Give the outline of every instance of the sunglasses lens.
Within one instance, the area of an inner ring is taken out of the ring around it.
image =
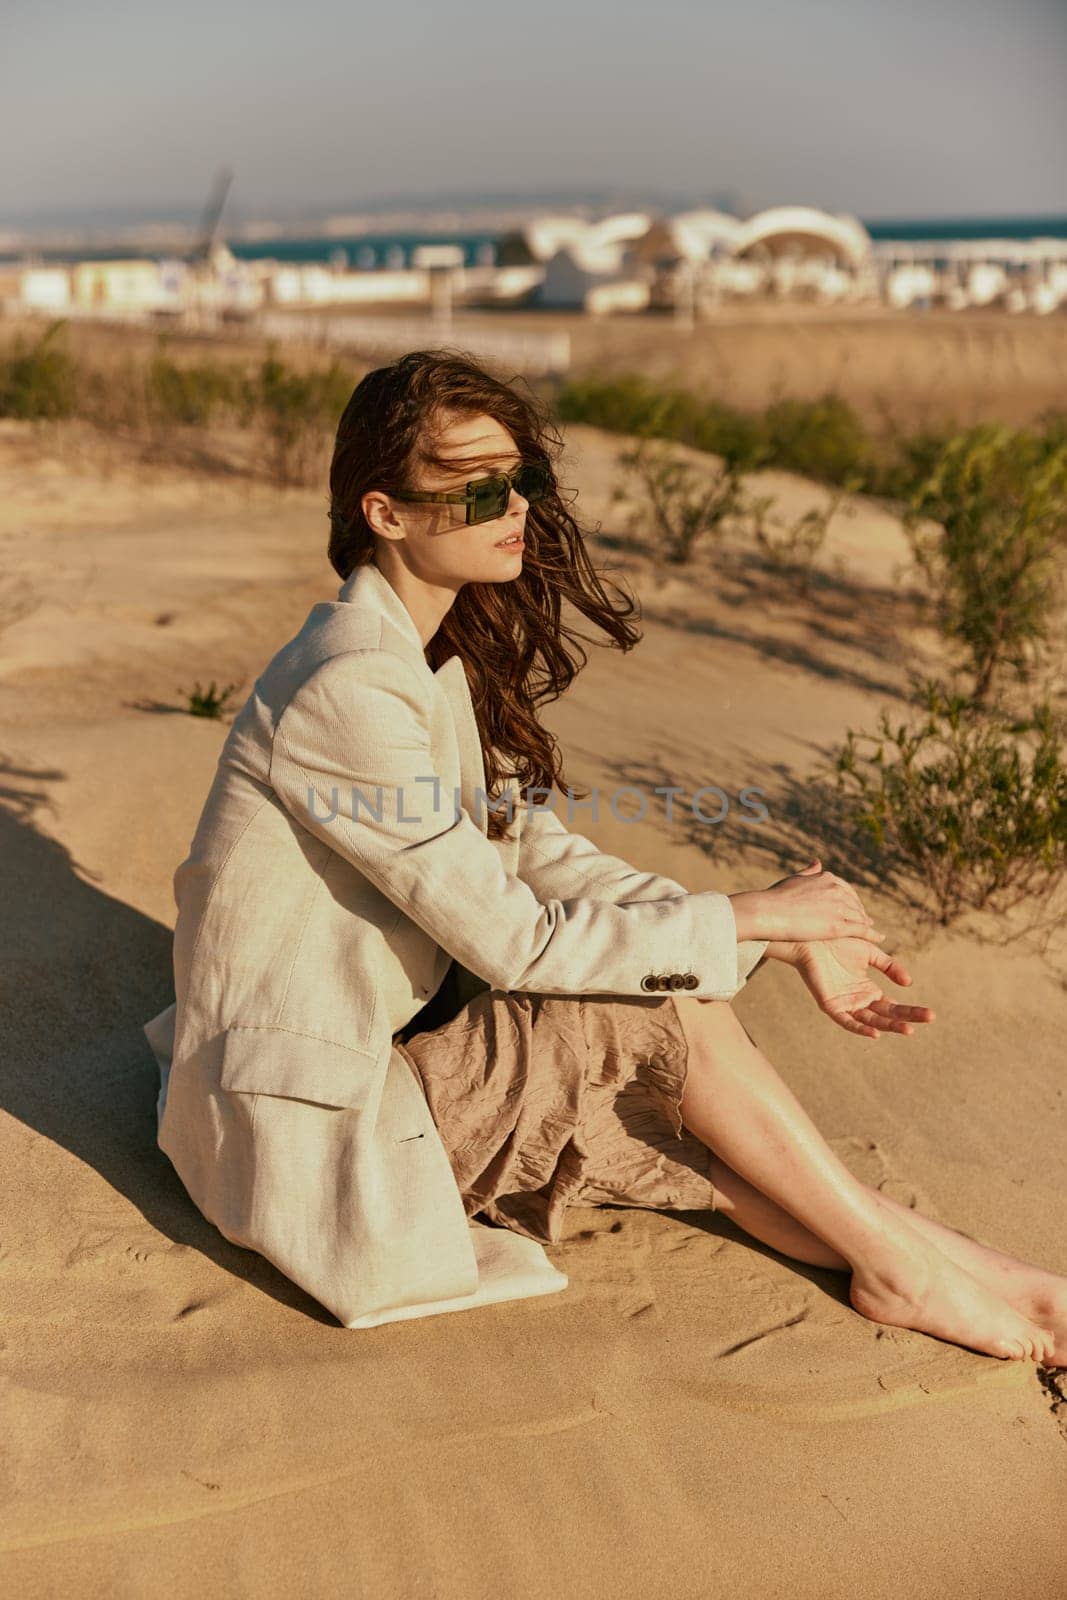
[[[532,504],[543,498],[547,491],[549,478],[547,469],[538,465],[524,465],[515,475],[515,488],[522,497]]]
[[[475,483],[470,511],[470,520],[471,524],[496,519],[505,513],[510,496],[510,486],[507,479],[501,475],[479,480]]]
[[[547,468],[537,465],[524,465],[517,470],[511,481],[503,475],[490,476],[475,482],[469,507],[468,522],[473,524],[496,519],[505,514],[511,497],[511,482],[520,496],[531,504],[543,498],[549,487],[549,473]]]

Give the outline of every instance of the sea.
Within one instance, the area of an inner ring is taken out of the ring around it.
[[[277,237],[253,241],[235,239],[226,241],[234,256],[243,260],[270,259],[288,263],[322,263],[355,270],[401,269],[411,265],[414,252],[422,244],[448,244],[461,247],[466,266],[494,265],[500,232],[473,231],[364,233],[348,236]],[[1020,241],[1038,238],[1067,240],[1067,215],[1063,217],[893,220],[862,220],[873,241],[950,242],[990,239]],[[77,260],[159,258],[168,252],[124,244],[110,248],[34,250],[34,260],[68,262]],[[21,255],[0,253],[0,261],[21,259]]]

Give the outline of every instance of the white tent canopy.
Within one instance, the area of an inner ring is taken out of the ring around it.
[[[521,230],[531,253],[537,260],[546,261],[556,255],[561,248],[569,247],[585,233],[589,225],[586,219],[570,215],[545,215],[528,221]]]
[[[868,233],[858,220],[850,216],[828,213],[810,207],[789,206],[772,208],[756,214],[741,225],[734,241],[734,255],[739,256],[832,256],[841,264],[856,271],[869,256],[871,243]]]
[[[676,214],[669,219],[668,225],[680,255],[690,260],[705,260],[717,245],[731,252],[743,225],[736,216],[709,208],[704,208]]]
[[[570,247],[577,261],[586,271],[611,273],[620,270],[627,245],[645,236],[651,227],[653,219],[646,213],[632,212],[613,215],[589,225]]]

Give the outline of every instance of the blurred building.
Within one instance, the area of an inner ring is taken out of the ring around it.
[[[156,310],[163,297],[160,263],[150,260],[122,260],[84,261],[71,268],[71,296],[74,307],[81,309],[121,313]]]
[[[699,208],[663,218],[633,212],[592,222],[571,216],[548,216],[534,220],[500,240],[499,261],[543,266],[543,279],[529,297],[530,304],[595,312],[687,307],[691,314],[724,298],[761,295],[832,300],[869,297],[879,292],[869,236],[857,219],[802,207],[778,207],[743,220],[714,208]]]
[[[869,234],[857,218],[807,207],[791,206],[767,209],[742,223],[733,241],[731,256],[736,263],[746,263],[762,270],[762,286],[777,298],[801,297],[827,301],[873,297],[877,290]]]
[[[920,309],[937,305],[955,311],[990,308],[1047,315],[1067,304],[1067,240],[1048,238],[1025,240],[989,240],[943,241],[883,241],[874,247],[882,298],[896,309]]]
[[[1045,314],[1067,304],[1067,241],[1052,239],[874,243],[857,218],[804,206],[778,206],[743,219],[709,206],[665,216],[630,211],[595,220],[549,212],[505,233],[468,265],[464,247],[427,240],[409,252],[396,243],[377,256],[360,248],[353,268],[345,250],[332,250],[329,261],[285,262],[269,258],[239,259],[208,230],[200,246],[185,259],[83,261],[67,266],[29,262],[9,265],[0,274],[0,303],[6,311],[171,321],[198,330],[266,314],[341,309],[425,308],[446,322],[455,307],[527,307],[601,314],[664,310],[690,322],[729,301],[764,299],[825,304],[871,302],[897,309],[992,307]]]
[[[5,308],[20,306],[29,311],[56,312],[67,310],[71,302],[72,287],[70,269],[60,266],[41,266],[22,269],[16,267],[5,269],[2,291]]]

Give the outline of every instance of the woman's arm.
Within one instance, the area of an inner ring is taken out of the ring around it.
[[[328,843],[465,967],[495,988],[578,995],[588,993],[646,994],[643,981],[649,973],[694,973],[699,985],[688,993],[709,998],[731,998],[740,986],[736,922],[729,896],[712,891],[620,903],[599,901],[576,891],[541,904],[529,884],[506,872],[498,850],[463,809],[456,815],[453,796],[442,791],[435,805],[435,776],[423,681],[403,659],[376,647],[333,656],[315,669],[280,714],[273,737],[270,781],[282,803],[300,824]]]
[[[586,836],[569,831],[554,811],[538,807],[528,807],[518,798],[515,803],[519,834],[518,876],[531,886],[540,901],[581,895],[621,904],[688,894],[684,886],[667,876],[639,870],[620,858],[599,850]],[[739,939],[737,947],[739,988],[762,962],[768,941],[757,939]]]
[[[635,898],[667,898],[687,893],[683,885],[666,876],[638,870],[624,860],[600,850],[588,837],[568,829],[553,810],[538,806],[528,807],[517,794],[513,811],[518,819],[519,852],[516,873],[540,895],[558,899],[578,890],[618,903]]]

